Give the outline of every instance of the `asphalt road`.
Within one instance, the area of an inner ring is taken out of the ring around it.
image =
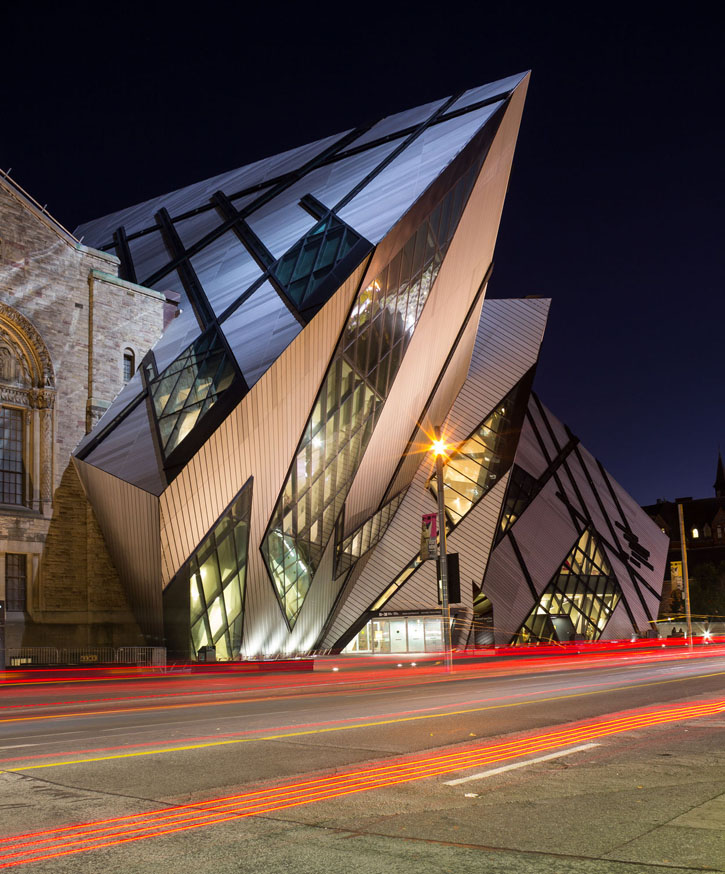
[[[0,708],[0,833],[7,836],[158,809],[168,804],[194,803],[272,783],[364,768],[408,754],[428,755],[486,744],[626,711],[649,710],[670,703],[725,699],[725,651],[714,648],[687,654],[660,653],[559,659],[520,659],[459,666],[450,677],[429,666],[350,670],[351,662],[340,662],[341,670],[292,675],[158,677],[141,680],[4,686]],[[426,858],[440,857],[442,845],[458,846],[454,870],[463,870],[482,848],[475,840],[457,841],[472,809],[466,792],[444,788],[444,777],[356,794],[354,802],[320,801],[289,815],[263,816],[167,838],[157,838],[120,850],[104,850],[30,865],[42,871],[96,871],[101,857],[104,870],[153,871],[154,847],[162,848],[174,870],[182,871],[190,847],[196,860],[214,861],[215,870],[272,872],[291,851],[291,864],[298,870],[320,871],[323,857],[339,867],[342,844],[329,845],[306,832],[323,815],[337,834],[347,834],[355,822],[368,824],[358,832],[362,870],[421,870],[419,841],[427,841]],[[598,783],[612,788],[613,769],[642,768],[641,754],[659,759],[652,749],[672,732],[691,741],[685,722],[648,726],[596,742],[598,746],[568,754],[564,768],[579,761],[599,772]],[[679,797],[698,806],[716,798],[725,773],[722,754],[725,717],[703,717],[696,784],[702,792]],[[521,811],[520,800],[502,821],[495,805],[485,811],[489,827],[496,821],[498,837],[486,851],[491,870],[528,870],[531,837],[516,837]],[[547,850],[532,870],[570,870],[547,866],[556,846],[576,865],[589,865],[581,824],[573,823],[537,840]],[[261,841],[266,851],[255,854],[255,864],[234,854],[221,864],[215,836],[224,847],[243,825],[244,840]],[[368,828],[371,819],[379,823],[382,802],[398,824],[410,816],[410,804],[419,815],[406,825],[402,850],[400,828]],[[673,798],[647,799],[655,820],[671,812]],[[298,829],[319,849],[319,857],[298,846]],[[558,775],[559,761],[525,768],[529,776],[538,768]],[[518,777],[499,786],[503,806]],[[448,812],[432,827],[429,804]],[[706,832],[710,839],[723,841],[725,817],[721,826]],[[442,857],[422,870],[445,870]],[[650,846],[643,864],[654,864],[656,853]],[[709,859],[720,852],[701,840]],[[429,824],[413,839],[414,822]],[[714,870],[725,868],[725,844],[721,857]],[[280,841],[277,856],[269,848],[269,841]],[[378,864],[377,845],[389,864]],[[573,839],[578,852],[563,852]]]

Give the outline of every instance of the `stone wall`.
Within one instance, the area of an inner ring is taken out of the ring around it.
[[[0,178],[0,336],[9,333],[8,348],[26,351],[29,372],[37,356],[32,386],[0,385],[0,405],[26,405],[24,460],[27,469],[26,508],[0,504],[0,600],[5,598],[5,553],[27,555],[28,598],[26,614],[7,613],[7,646],[113,644],[135,645],[143,642],[99,528],[71,462],[71,453],[123,386],[123,351],[133,350],[136,366],[163,331],[165,296],[118,278],[118,259],[83,246],[6,179]]]

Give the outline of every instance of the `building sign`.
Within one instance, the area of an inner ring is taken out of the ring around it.
[[[437,513],[431,513],[422,515],[421,541],[420,548],[421,560],[437,559]]]
[[[682,561],[671,561],[670,564],[671,587],[674,592],[675,589],[682,590],[683,586],[683,582]]]

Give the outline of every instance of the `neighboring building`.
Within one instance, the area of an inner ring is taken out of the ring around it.
[[[70,459],[72,450],[98,420],[162,330],[165,301],[163,294],[117,278],[118,258],[82,245],[8,177],[0,175],[0,599],[7,607],[7,647],[133,644],[143,641],[99,529]]]
[[[434,424],[444,421],[460,451],[446,465],[451,548],[459,549],[463,588],[455,609],[457,642],[469,640],[475,611],[482,612],[480,588],[510,476],[519,498],[505,512],[522,516],[493,552],[501,570],[490,569],[484,584],[498,626],[510,640],[526,622],[535,602],[561,591],[553,621],[576,607],[586,616],[572,623],[584,636],[598,636],[605,627],[630,634],[653,618],[664,553],[660,533],[618,486],[596,470],[597,493],[582,500],[574,486],[559,498],[560,481],[581,476],[594,462],[580,448],[570,456],[546,444],[516,453],[549,302],[536,300],[483,303],[529,76],[523,74],[417,108],[207,180],[82,226],[77,233],[120,258],[123,276],[180,293],[182,311],[77,452],[74,460],[140,627],[150,642],[164,637],[173,656],[182,657],[213,644],[220,658],[358,645],[368,622],[387,612],[414,612],[412,649],[439,646],[441,625],[433,563],[419,561],[420,513],[436,509],[423,448]],[[536,552],[535,507],[550,533],[547,556],[525,555],[517,570],[504,565],[514,539]],[[567,561],[581,570],[572,591],[556,576]],[[540,493],[522,514],[524,496],[530,488]],[[529,634],[545,635],[531,622]]]
[[[678,571],[682,558],[681,537],[677,505],[682,504],[686,540],[687,560],[690,577],[696,579],[698,568],[705,564],[716,564],[725,563],[725,470],[720,452],[718,455],[714,487],[715,497],[694,499],[690,497],[677,498],[673,501],[659,500],[654,504],[643,508],[670,540],[662,601],[663,614],[670,611],[672,589],[672,563]],[[682,586],[681,580],[675,578],[675,587]]]

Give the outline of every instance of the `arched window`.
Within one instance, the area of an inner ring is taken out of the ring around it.
[[[694,527],[692,529],[692,538],[694,539],[698,539],[699,537],[699,532],[698,528]]]
[[[30,321],[15,309],[0,303],[0,506],[8,510],[14,507],[22,506],[41,512],[50,510],[53,488],[53,412],[55,392],[53,368],[46,348],[39,334]]]
[[[135,355],[132,349],[126,348],[123,354],[123,377],[124,383],[129,381],[132,377],[136,370],[135,363]]]
[[[703,527],[703,536],[706,538],[711,538],[712,534],[712,530],[710,525],[707,522]]]

